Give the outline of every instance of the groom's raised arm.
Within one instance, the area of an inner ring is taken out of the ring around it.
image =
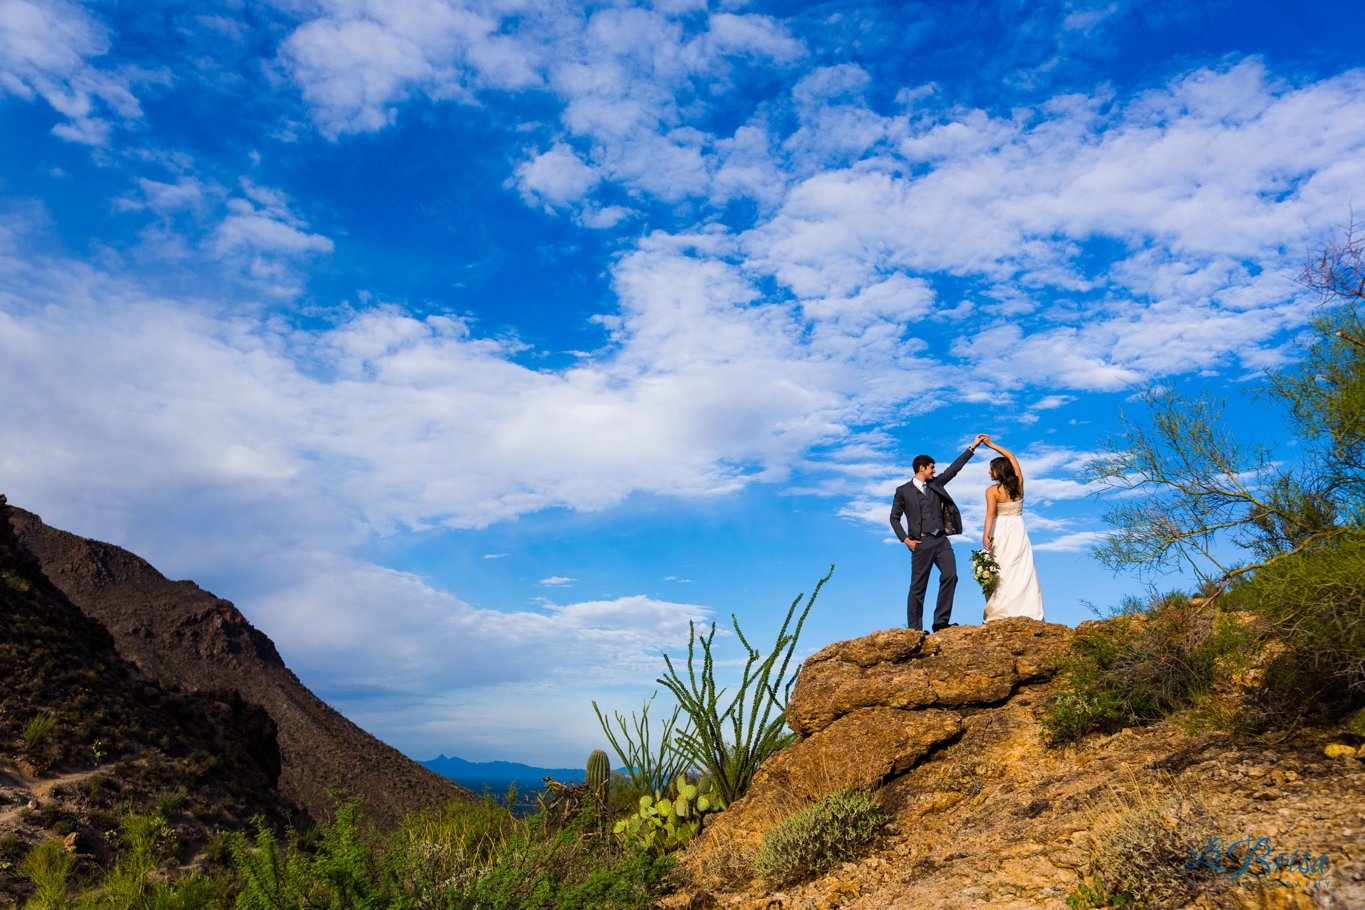
[[[969,447],[944,471],[937,478],[941,483],[945,484],[953,479],[967,462],[972,458],[975,453],[975,447]]]

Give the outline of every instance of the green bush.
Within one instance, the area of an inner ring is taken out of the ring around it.
[[[1148,724],[1194,702],[1208,691],[1224,659],[1235,649],[1245,648],[1245,643],[1220,625],[1211,609],[1177,592],[1141,604],[1130,600],[1119,615],[1078,631],[1058,670],[1054,692],[1045,703],[1042,724],[1044,738],[1051,743],[1071,742],[1091,732],[1114,732],[1123,728]]]
[[[1271,622],[1284,651],[1266,677],[1266,685],[1300,710],[1307,702],[1357,704],[1365,700],[1365,541],[1348,539],[1307,549],[1257,570],[1250,580],[1229,594],[1229,602]]]
[[[18,868],[18,873],[33,884],[35,890],[25,905],[25,910],[65,910],[70,903],[73,880],[77,860],[75,856],[65,851],[63,842],[52,841],[37,846],[30,851]]]
[[[842,790],[824,796],[814,805],[781,822],[766,833],[754,865],[754,872],[768,883],[781,886],[819,875],[841,862],[854,859],[874,840],[884,820],[877,796],[850,790]]]
[[[38,754],[57,725],[57,718],[52,714],[45,711],[40,711],[23,727],[23,737],[26,750],[31,754]]]
[[[518,819],[496,801],[489,798],[409,817],[396,833],[385,837],[363,823],[354,801],[339,805],[334,820],[305,839],[283,838],[261,825],[252,841],[241,835],[231,836],[231,849],[241,880],[238,910],[310,910],[315,907],[402,910],[644,910],[661,894],[670,862],[596,833],[602,824],[592,803],[558,825],[558,817]]]

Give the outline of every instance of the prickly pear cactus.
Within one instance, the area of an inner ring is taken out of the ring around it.
[[[641,796],[636,814],[616,823],[614,830],[618,836],[640,843],[654,855],[660,857],[684,846],[699,833],[708,815],[718,811],[723,807],[709,780],[703,779],[701,786],[692,784],[682,775],[669,788],[670,797],[666,795],[656,799],[649,795]]]
[[[605,799],[609,792],[611,772],[607,753],[601,749],[592,751],[588,759],[586,770],[586,781],[589,791]]]

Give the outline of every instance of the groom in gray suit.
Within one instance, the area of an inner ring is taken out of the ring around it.
[[[956,560],[949,538],[963,531],[960,513],[944,486],[955,477],[975,452],[984,437],[979,436],[941,475],[936,475],[935,460],[928,455],[917,455],[913,461],[914,479],[896,489],[889,521],[898,538],[912,552],[912,577],[907,602],[907,623],[909,629],[922,630],[922,613],[931,568],[937,564],[939,571],[939,590],[931,631],[936,632],[951,625],[950,619],[957,578]],[[902,515],[908,527],[901,527]]]

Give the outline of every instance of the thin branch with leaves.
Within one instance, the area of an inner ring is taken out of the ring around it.
[[[1255,397],[1286,415],[1294,441],[1292,462],[1281,460],[1268,447],[1241,441],[1223,421],[1224,402],[1205,394],[1191,399],[1158,385],[1139,394],[1148,418],[1142,423],[1121,414],[1122,431],[1103,442],[1103,453],[1086,464],[1082,477],[1102,489],[1121,494],[1106,518],[1114,530],[1094,549],[1095,556],[1112,569],[1134,568],[1149,575],[1183,564],[1201,581],[1219,591],[1232,580],[1316,546],[1365,536],[1365,342],[1365,316],[1365,234],[1354,223],[1342,241],[1335,242],[1307,263],[1299,281],[1323,301],[1297,363],[1270,373]],[[1235,562],[1228,557],[1239,549],[1249,557]]]

